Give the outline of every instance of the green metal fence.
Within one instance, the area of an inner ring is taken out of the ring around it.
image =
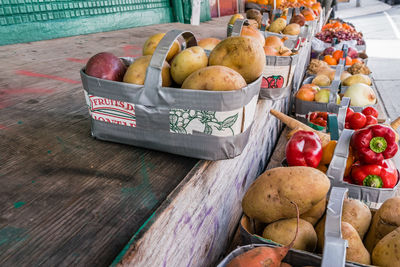
[[[41,40],[83,34],[156,24],[167,23],[177,21],[187,23],[187,13],[183,21],[180,20],[174,11],[170,0],[92,0],[86,1],[68,0],[0,0],[0,45]],[[210,19],[208,5],[202,4],[202,21]]]

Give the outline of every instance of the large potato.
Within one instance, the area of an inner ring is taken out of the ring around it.
[[[325,198],[330,186],[330,181],[324,173],[314,168],[301,166],[302,167],[281,167],[268,170],[256,179],[245,194],[242,203],[242,207],[245,214],[251,218],[267,223],[273,222],[280,219],[287,218],[296,218],[296,211],[295,207],[291,202],[295,202],[298,206],[300,214],[305,213],[324,198]]]
[[[143,46],[143,55],[152,55],[154,52],[161,39],[165,36],[165,33],[158,33],[148,38]],[[167,55],[166,60],[169,61],[177,54],[179,53],[181,49],[180,46],[179,42],[176,40],[169,51]]]
[[[186,49],[182,51],[174,57],[171,63],[171,75],[173,79],[177,84],[181,85],[188,76],[195,71],[202,68],[206,67],[208,63],[208,58],[204,51],[202,47],[198,46],[194,46]]]
[[[149,64],[152,56],[148,55],[150,56],[142,56],[136,59],[128,68],[124,76],[123,81],[123,82],[136,84],[141,85],[143,85],[145,81],[146,75],[146,71]],[[165,87],[171,86],[172,81],[170,75],[170,66],[165,60],[164,63],[161,74],[162,76],[162,86]]]
[[[359,234],[362,240],[370,225],[372,216],[370,210],[367,205],[366,205],[359,200],[355,199],[350,199],[346,198],[343,203],[342,217],[342,221],[349,223],[354,227]]]
[[[315,205],[308,211],[302,214],[301,214],[300,218],[307,221],[313,225],[315,225],[323,215],[325,213],[326,205],[326,197],[325,197]]]
[[[382,238],[400,226],[400,197],[394,197],[385,201],[373,217],[371,225],[366,237],[365,242],[365,246],[371,254],[375,246]]]
[[[220,42],[211,52],[209,56],[209,65],[222,65],[233,69],[241,74],[247,83],[250,83],[256,80],[263,72],[264,67],[266,63],[266,59],[263,48],[259,42],[255,42],[252,38],[240,36],[230,37]]]
[[[372,255],[372,263],[373,265],[385,267],[400,266],[400,226],[384,237],[378,242],[373,250]]]
[[[363,264],[370,264],[370,254],[364,246],[360,237],[358,233],[351,224],[342,221],[341,226],[342,238],[348,241],[348,246],[346,252],[346,261],[351,261]],[[321,253],[323,251],[324,243],[324,239],[325,223],[326,215],[317,225],[315,229],[316,230],[318,242],[317,243],[317,251]]]
[[[297,218],[292,218],[290,219],[282,219],[267,225],[263,232],[263,238],[268,239],[280,244],[285,245],[289,245],[294,238],[296,232],[297,224]],[[308,222],[302,219],[299,219],[299,227],[298,232],[293,248],[312,252],[315,250],[317,242],[317,236],[315,231],[312,225]]]
[[[221,40],[216,38],[205,38],[198,41],[198,46],[202,47],[205,50],[210,50],[210,51],[214,49],[217,44],[221,42]]]
[[[221,91],[238,90],[248,85],[247,84],[241,75],[235,71],[229,68],[222,66],[210,66],[198,70],[194,72],[186,78],[182,85],[183,90],[184,89],[209,90],[216,91]]]

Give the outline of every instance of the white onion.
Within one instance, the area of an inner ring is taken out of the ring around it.
[[[348,88],[344,94],[344,97],[350,97],[351,101],[350,105],[353,106],[361,107],[369,105],[372,105],[376,103],[376,96],[372,88],[369,86],[365,84],[361,83],[357,83],[348,87]]]

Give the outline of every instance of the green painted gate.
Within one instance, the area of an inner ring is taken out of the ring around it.
[[[86,1],[72,0],[0,0],[0,45],[49,39],[98,32],[155,24],[168,23],[176,21],[183,22],[187,22],[187,19],[180,20],[174,10],[170,0],[90,0]],[[210,19],[208,7],[208,0],[207,3],[202,5],[202,21]],[[174,4],[178,0],[172,0]],[[179,0],[183,2],[187,2],[187,0]]]

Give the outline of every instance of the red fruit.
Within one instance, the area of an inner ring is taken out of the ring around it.
[[[345,120],[346,122],[349,121],[350,117],[354,114],[354,112],[352,108],[347,108],[346,116]]]
[[[378,112],[375,108],[371,107],[367,107],[363,109],[362,113],[367,116],[368,115],[375,116],[373,117],[378,118]]]
[[[351,47],[348,48],[348,53],[347,55],[353,59],[357,58],[358,56],[358,51]]]
[[[366,119],[367,120],[365,115],[361,113],[357,112],[358,113],[355,113],[351,116],[349,121],[351,129],[360,129],[364,127],[366,123]]]
[[[365,126],[371,125],[378,124],[378,122],[377,118],[371,115],[367,115],[366,118],[366,123],[364,127],[367,127]]]
[[[315,120],[316,119],[318,115],[317,112],[312,112],[309,117],[310,121]]]
[[[112,54],[107,52],[103,52],[97,54],[90,58],[86,65],[85,73],[90,76],[102,79],[116,81],[122,81],[124,75],[126,70],[126,67],[120,59]]]
[[[345,129],[352,129],[350,127],[350,123],[349,122],[345,122]]]
[[[327,120],[328,116],[328,113],[326,112],[318,112],[318,117],[321,117],[325,120]]]
[[[315,124],[325,127],[327,126],[327,121],[322,118],[323,117],[317,117],[319,118],[315,119]]]

